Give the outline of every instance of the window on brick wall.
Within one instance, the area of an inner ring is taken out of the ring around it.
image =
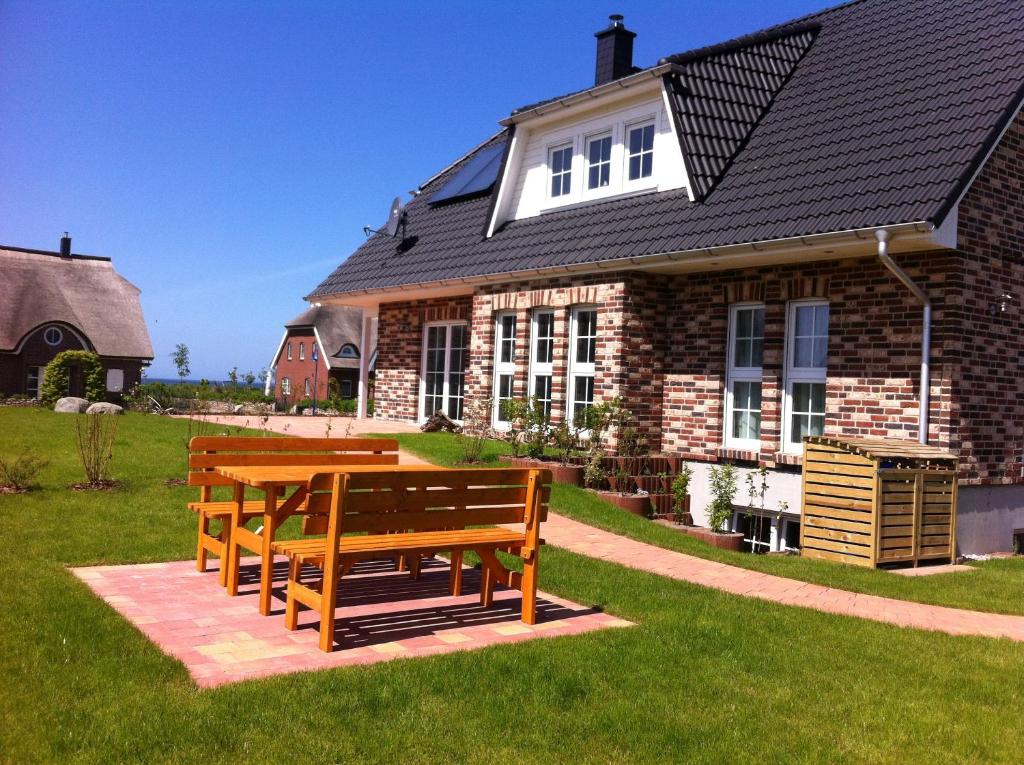
[[[725,443],[728,447],[760,451],[762,388],[762,366],[765,310],[762,304],[738,304],[730,307],[727,374],[726,379],[726,419]]]
[[[597,327],[597,310],[589,307],[574,308],[571,315],[568,404],[567,411],[574,421],[578,420],[582,413],[594,403]]]
[[[282,395],[287,396],[291,394],[291,383],[290,378],[284,377],[281,381],[281,389]]]
[[[305,343],[300,343],[299,346],[299,359],[304,361],[305,357]]]
[[[507,406],[514,398],[514,386],[516,367],[516,342],[517,320],[515,313],[501,313],[496,315],[495,330],[494,391],[493,397],[494,403],[493,421],[496,428],[508,428]]]
[[[438,411],[442,411],[454,420],[462,420],[465,385],[466,363],[468,356],[468,332],[466,323],[432,323],[425,327],[424,334],[421,379],[421,418],[426,418]]]
[[[287,359],[291,361],[293,357],[292,344],[289,342],[286,347],[287,351]]]
[[[538,310],[533,313],[531,325],[530,387],[529,392],[535,403],[543,412],[546,419],[550,419],[552,408],[552,387],[554,344],[554,312],[549,310]]]
[[[825,396],[827,373],[829,307],[826,301],[802,301],[790,303],[787,309],[786,344],[785,394],[783,432],[784,451],[802,453],[804,436],[823,435],[825,419]]]

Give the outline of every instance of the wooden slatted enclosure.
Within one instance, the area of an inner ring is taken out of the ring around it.
[[[956,561],[957,459],[953,452],[900,439],[807,437],[804,447],[801,552],[803,556],[871,567],[941,559]]]

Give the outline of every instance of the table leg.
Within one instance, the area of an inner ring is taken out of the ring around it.
[[[259,610],[262,615],[269,615],[271,611],[273,568],[273,554],[271,546],[273,542],[278,521],[277,514],[277,488],[273,485],[268,485],[265,491],[263,529],[261,535],[261,558]]]
[[[243,509],[245,489],[244,484],[236,481],[233,486],[233,499],[234,505],[231,518],[225,526],[224,555],[222,555],[221,566],[225,569],[223,579],[229,595],[233,596],[237,595],[239,582],[239,548],[233,531],[243,523]]]

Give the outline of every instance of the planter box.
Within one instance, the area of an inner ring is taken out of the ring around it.
[[[651,496],[651,502],[654,512],[656,518],[667,520],[674,522],[675,518],[674,495],[670,494],[656,494]],[[691,526],[693,525],[692,517],[690,513],[690,506],[691,498],[688,494],[684,502],[683,509],[684,525]]]
[[[650,517],[650,495],[630,494],[622,494],[615,492],[598,491],[597,494],[603,500],[609,502],[626,511],[642,517]]]
[[[696,526],[688,526],[683,528],[684,533],[699,539],[717,548],[740,552],[742,548],[743,538],[743,534],[738,532],[728,532],[720,534],[714,533],[708,528]]]
[[[551,471],[553,481],[574,486],[582,486],[585,467],[577,465],[569,465],[547,460],[536,460],[531,458],[513,457],[508,460],[514,467],[546,469]]]

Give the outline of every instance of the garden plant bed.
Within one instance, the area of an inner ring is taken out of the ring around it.
[[[660,525],[686,534],[717,548],[737,552],[741,551],[744,534],[737,532],[716,533],[705,527],[692,525],[678,524],[669,518],[657,518],[656,522]]]
[[[596,493],[601,499],[614,505],[632,514],[644,517],[650,517],[651,513],[651,507],[650,496],[646,494],[630,494],[608,491],[597,491]]]
[[[554,481],[574,486],[582,486],[585,467],[581,465],[560,463],[554,460],[523,457],[512,457],[508,460],[514,467],[529,468],[541,468],[550,470]]]

